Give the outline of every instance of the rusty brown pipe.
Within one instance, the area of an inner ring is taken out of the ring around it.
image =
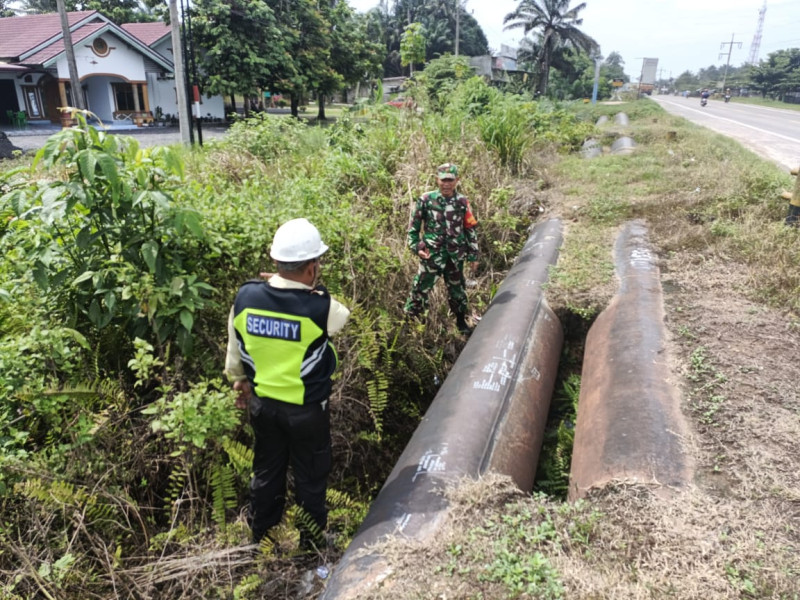
[[[618,238],[615,249],[615,263],[620,282],[618,294],[592,325],[586,340],[571,470],[569,497],[575,499],[585,496],[590,489],[600,487],[614,480],[626,480],[653,485],[657,492],[664,494],[690,481],[692,466],[682,447],[687,427],[679,406],[679,394],[670,383],[670,368],[667,352],[660,275],[655,256],[649,247],[646,228],[640,220],[627,223]]]
[[[542,286],[547,279],[549,267],[556,262],[562,239],[560,220],[549,220],[536,226],[521,252],[374,502],[355,537],[333,572],[321,597],[325,600],[351,598],[375,588],[391,573],[388,563],[371,545],[389,536],[396,535],[423,541],[435,535],[447,513],[447,501],[440,492],[447,484],[466,476],[476,478],[490,471],[509,475],[524,490],[532,488],[563,340],[562,326],[545,301]]]

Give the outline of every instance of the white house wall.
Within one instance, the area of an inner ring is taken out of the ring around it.
[[[155,94],[156,101],[151,103],[155,115],[155,106],[161,106],[164,114],[177,114],[177,103],[174,80],[158,80]],[[210,115],[215,118],[225,118],[224,98],[220,95],[212,96],[201,95],[200,116],[205,117]],[[174,62],[171,39],[167,37],[150,47],[170,61]],[[155,75],[148,73],[148,88],[156,79]]]
[[[148,90],[150,94],[150,108],[155,116],[157,113],[157,108],[160,107],[163,115],[169,114],[173,115],[177,114],[177,99],[175,89],[175,83],[174,79],[169,79],[159,80],[156,73],[148,73],[147,78]]]
[[[103,57],[96,55],[91,48],[93,38],[82,41],[75,46],[75,58],[79,76],[82,80],[86,75],[103,74],[117,74],[130,81],[141,82],[145,81],[144,61],[141,54],[130,48],[127,43],[107,32],[100,36],[105,40],[110,49],[109,53]],[[70,79],[66,57],[62,55],[57,62],[58,77],[62,79]]]

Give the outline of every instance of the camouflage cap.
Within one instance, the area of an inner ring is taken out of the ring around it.
[[[448,179],[456,179],[458,176],[458,167],[454,164],[450,163],[446,163],[437,167],[437,178],[441,180]]]

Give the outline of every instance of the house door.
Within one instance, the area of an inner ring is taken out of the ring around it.
[[[0,122],[11,124],[8,120],[7,113],[9,110],[15,113],[19,111],[19,106],[14,81],[6,80],[0,80]]]
[[[44,113],[49,120],[55,124],[60,124],[60,117],[58,107],[61,104],[59,90],[57,81],[51,77],[41,85],[44,105]]]

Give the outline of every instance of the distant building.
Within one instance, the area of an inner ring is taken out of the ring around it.
[[[469,57],[470,64],[478,75],[483,77],[490,82],[509,82],[514,74],[524,74],[528,72],[518,70],[518,49],[505,45],[501,45],[500,51],[490,55],[474,57]]]

